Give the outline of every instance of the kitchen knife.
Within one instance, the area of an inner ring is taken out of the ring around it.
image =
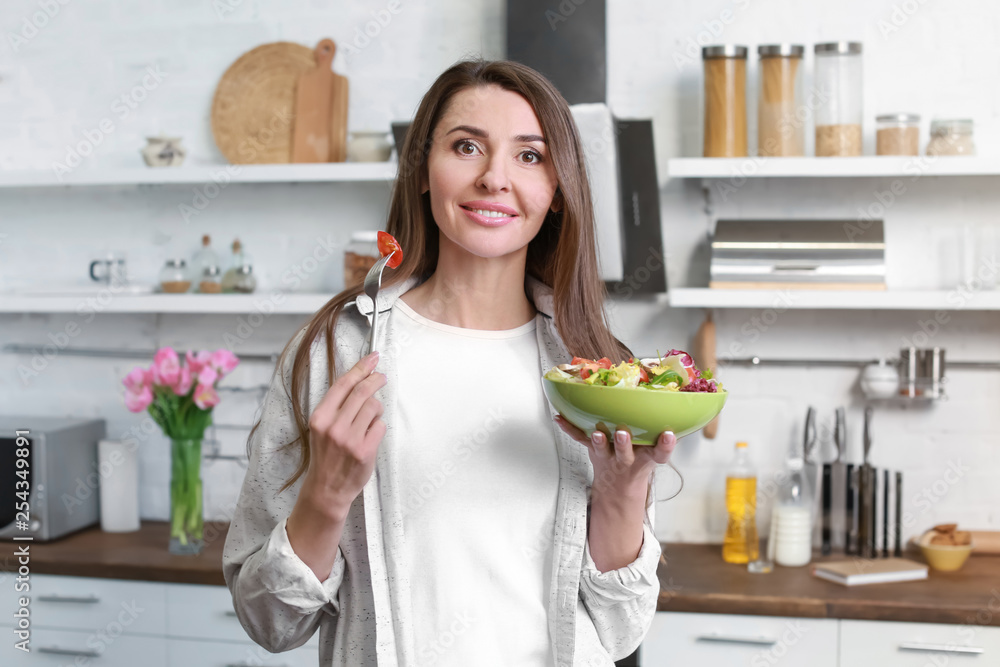
[[[889,547],[889,509],[890,503],[889,492],[890,472],[886,468],[883,475],[883,520],[882,533],[883,537],[882,554],[884,558],[888,558],[890,554]]]
[[[871,558],[876,558],[879,556],[878,545],[878,501],[879,473],[878,469],[873,467],[871,470],[870,502],[871,516],[869,539],[869,549],[871,553]]]
[[[846,465],[845,514],[845,554],[857,554],[858,534],[857,499],[859,482],[857,467],[849,463]]]
[[[871,497],[869,492],[871,484],[871,467],[866,464],[861,466],[860,471],[860,489],[859,494],[860,498],[858,539],[859,555],[863,558],[871,558],[871,553],[869,541],[869,537],[871,530]]]
[[[902,544],[901,535],[902,513],[902,497],[903,489],[902,472],[898,471],[895,474],[896,481],[895,488],[895,516],[896,514],[894,529],[895,527],[895,545],[894,556],[898,557],[902,557]]]
[[[872,558],[874,554],[875,529],[873,520],[875,516],[874,499],[874,470],[870,463],[870,453],[872,445],[871,428],[872,407],[866,407],[864,413],[863,436],[863,445],[864,463],[862,469],[860,494],[861,498],[859,536],[861,556],[865,558]]]
[[[824,463],[822,469],[822,555],[829,555],[832,550],[831,540],[832,534],[831,518],[832,510],[832,494],[833,490],[832,479],[832,465],[829,463]]]

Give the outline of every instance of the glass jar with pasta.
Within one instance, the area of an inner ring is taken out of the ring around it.
[[[705,46],[702,50],[704,65],[704,157],[747,157],[746,70],[747,47],[730,45]]]
[[[779,157],[804,156],[804,131],[805,119],[801,96],[804,48],[800,45],[786,44],[758,46],[759,64],[758,131],[758,155]]]

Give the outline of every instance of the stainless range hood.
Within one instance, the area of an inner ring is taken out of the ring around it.
[[[555,85],[570,104],[583,142],[595,208],[597,249],[602,278],[612,296],[658,293],[667,289],[660,220],[659,185],[656,170],[651,119],[616,119],[606,103],[606,0],[571,1],[507,0],[507,58],[523,63],[542,73]]]

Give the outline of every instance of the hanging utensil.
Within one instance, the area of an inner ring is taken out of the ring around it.
[[[717,372],[716,339],[716,329],[712,317],[712,311],[708,310],[705,318],[695,335],[693,348],[695,359],[699,368],[703,370],[710,369],[714,377]],[[703,436],[708,439],[713,439],[717,436],[719,417],[717,416],[702,429]]]

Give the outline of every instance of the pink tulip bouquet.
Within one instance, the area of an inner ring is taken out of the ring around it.
[[[205,430],[211,423],[211,410],[220,400],[215,387],[220,380],[235,369],[239,362],[238,357],[226,348],[213,351],[185,352],[186,365],[182,365],[174,348],[166,347],[157,350],[151,368],[135,367],[122,382],[126,386],[125,403],[130,411],[138,413],[148,408],[150,414],[166,435],[173,439],[202,439]]]
[[[156,352],[152,366],[147,369],[136,367],[124,378],[126,407],[133,412],[147,410],[171,441],[171,480],[170,484],[171,506],[169,551],[180,554],[197,554],[203,548],[203,521],[202,484],[200,476],[201,446],[205,430],[212,422],[212,410],[220,401],[216,386],[221,379],[234,370],[239,363],[238,357],[228,350],[186,352],[184,365],[172,347],[163,347]]]

